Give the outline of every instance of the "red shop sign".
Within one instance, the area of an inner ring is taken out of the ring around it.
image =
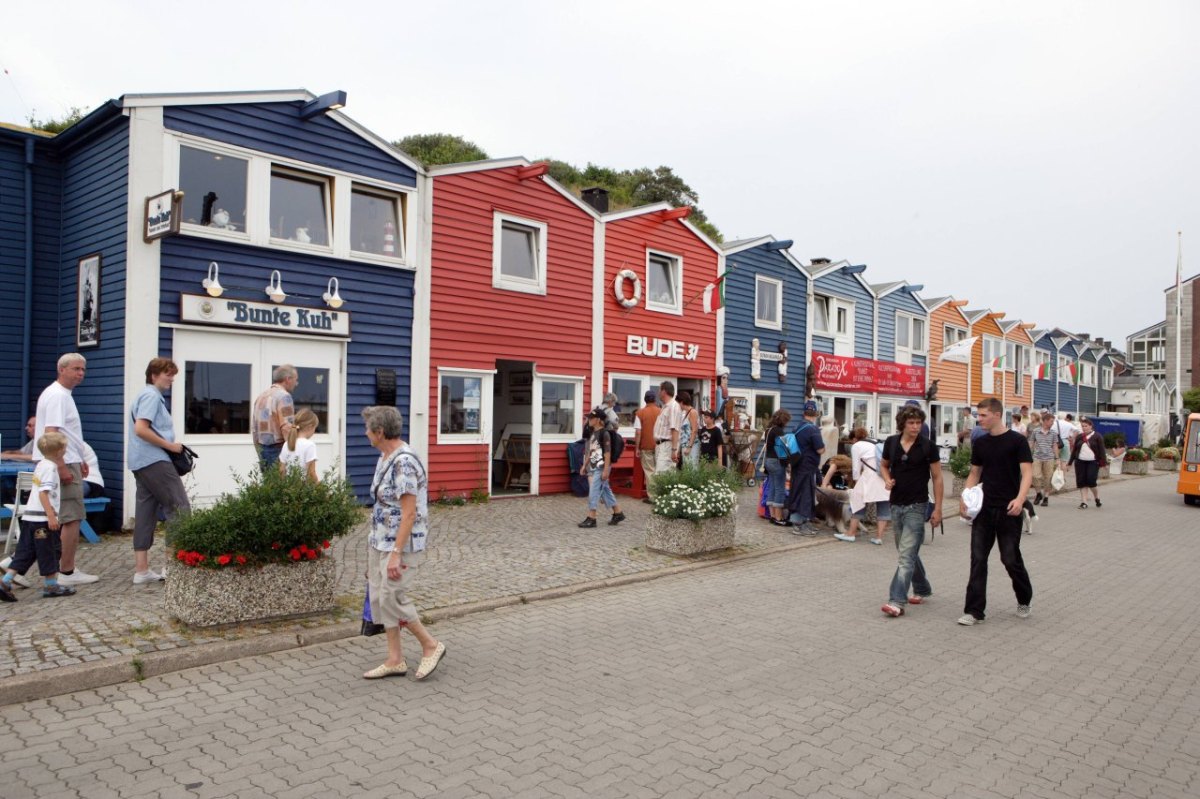
[[[868,359],[843,357],[814,352],[812,359],[816,386],[820,388],[860,392],[877,392],[891,394],[921,396],[925,390],[925,368]]]

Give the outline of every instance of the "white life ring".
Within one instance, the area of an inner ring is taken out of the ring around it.
[[[624,269],[616,274],[613,285],[614,294],[618,302],[625,308],[632,308],[638,305],[642,296],[642,285],[636,273],[628,269]],[[633,290],[632,296],[627,298],[624,294],[624,285],[626,281],[632,282]]]

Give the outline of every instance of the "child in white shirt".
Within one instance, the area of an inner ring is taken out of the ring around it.
[[[315,443],[311,439],[317,428],[319,421],[315,413],[306,407],[295,414],[295,422],[279,455],[279,466],[281,474],[285,474],[292,468],[299,468],[313,482],[319,482],[317,470],[317,452]]]
[[[0,581],[0,601],[17,602],[12,590],[13,580],[18,575],[23,575],[35,561],[44,580],[43,597],[52,598],[76,594],[74,587],[60,585],[58,581],[59,561],[62,548],[58,515],[61,489],[58,469],[62,466],[67,446],[67,438],[59,432],[47,432],[37,440],[37,448],[43,456],[34,469],[33,487],[28,504],[23,507],[20,523],[21,532],[13,558]]]

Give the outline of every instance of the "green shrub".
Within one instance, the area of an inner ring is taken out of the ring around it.
[[[1124,435],[1116,430],[1108,433],[1104,434],[1103,439],[1106,449],[1114,449],[1124,447],[1126,443]]]
[[[1154,459],[1167,460],[1178,462],[1180,459],[1180,453],[1178,449],[1172,446],[1167,446],[1165,447],[1161,447],[1154,452]]]
[[[1150,454],[1147,450],[1136,447],[1127,449],[1124,459],[1127,462],[1145,462],[1150,460]]]
[[[297,468],[282,476],[276,469],[258,470],[247,478],[234,474],[237,491],[222,495],[213,506],[177,516],[167,526],[168,555],[187,565],[213,568],[315,559],[321,556],[332,540],[345,535],[365,517],[349,483],[337,475],[335,468],[330,468],[319,483],[310,482]]]
[[[686,464],[683,469],[673,469],[655,474],[651,480],[651,491],[653,495],[652,512],[659,516],[697,520],[728,515],[734,508],[738,489],[743,485],[742,478],[738,473],[711,462],[703,461],[699,467]]]
[[[1156,443],[1156,449],[1169,448],[1175,443],[1169,436],[1164,436],[1159,439]]]
[[[952,454],[949,461],[949,468],[953,476],[965,479],[969,475],[971,467],[971,448],[969,444],[964,443],[957,448]]]

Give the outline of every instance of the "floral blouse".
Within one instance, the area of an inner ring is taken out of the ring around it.
[[[402,552],[412,553],[426,550],[428,528],[427,473],[417,454],[405,444],[389,457],[380,456],[372,483],[371,494],[375,501],[373,506],[368,544],[376,550],[387,552],[394,551],[402,517],[400,498],[406,494],[416,495],[416,514],[412,530]]]

